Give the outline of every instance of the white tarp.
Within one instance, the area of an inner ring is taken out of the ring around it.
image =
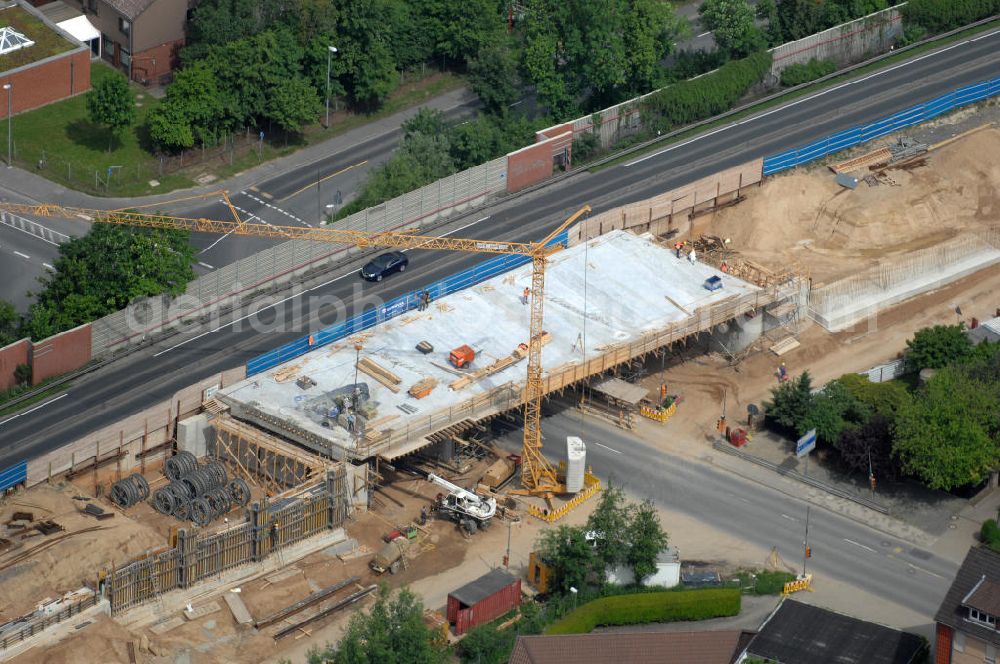
[[[71,19],[58,23],[57,26],[79,41],[85,43],[100,38],[100,33],[89,21],[86,17],[81,15]]]

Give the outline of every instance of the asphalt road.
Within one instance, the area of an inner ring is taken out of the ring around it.
[[[805,522],[806,502],[711,466],[672,456],[668,457],[627,432],[589,418],[583,421],[578,414],[566,412],[548,417],[543,421],[546,454],[552,459],[565,460],[565,436],[583,436],[587,445],[587,460],[605,482],[609,477],[633,496],[652,499],[664,507],[689,515],[707,525],[768,551],[774,545],[788,565],[801,565]],[[898,539],[815,506],[810,510],[809,543],[813,553],[807,567],[821,585],[832,580],[853,585],[884,600],[923,614],[930,623],[959,565]],[[504,446],[515,450],[520,447],[517,433],[507,436]],[[719,551],[719,558],[726,559],[726,551]]]
[[[841,86],[666,148],[647,157],[593,174],[583,173],[506,205],[502,203],[454,222],[460,236],[517,240],[535,239],[582,204],[589,201],[598,211],[647,197],[764,154],[771,154],[808,142],[838,130],[882,117],[964,85],[1000,74],[1000,30]],[[135,354],[76,383],[57,401],[36,406],[29,412],[0,419],[0,468],[58,447],[135,412],[169,398],[176,391],[204,377],[246,362],[251,358],[304,334],[308,326],[299,325],[292,331],[273,329],[261,332],[246,320],[208,332],[179,346],[175,340]],[[329,325],[365,307],[415,289],[482,260],[480,256],[423,252],[413,254],[410,270],[378,284],[361,284],[351,270],[306,294],[280,304],[286,319]],[[262,325],[272,321],[273,310],[265,310],[258,316]]]

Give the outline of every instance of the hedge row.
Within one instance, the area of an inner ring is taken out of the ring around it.
[[[995,519],[988,519],[983,525],[981,529],[980,538],[983,543],[991,549],[1000,553],[1000,527]]]
[[[588,633],[598,626],[607,625],[626,625],[659,622],[690,621],[737,615],[741,607],[741,593],[737,588],[655,592],[649,593],[611,596],[595,600],[580,607],[547,629],[546,634],[563,634]]]
[[[646,98],[642,103],[641,110],[644,127],[653,130],[668,131],[674,128],[714,116],[732,109],[752,86],[763,80],[771,66],[771,55],[767,52],[758,52],[744,59],[729,61],[716,71],[697,78],[671,85]]]
[[[832,73],[837,69],[835,62],[829,59],[820,59],[812,58],[806,63],[797,63],[787,66],[781,73],[781,84],[787,87],[791,87],[812,81]]]
[[[938,33],[963,26],[1000,13],[1000,0],[910,0],[902,9],[907,24],[920,26],[931,33]]]

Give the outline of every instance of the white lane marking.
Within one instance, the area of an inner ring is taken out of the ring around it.
[[[745,503],[749,504],[750,502],[747,498],[743,497],[739,497],[741,498],[739,499]]]
[[[843,541],[868,551],[872,553],[879,553],[874,549],[855,541],[847,538],[843,538]]]
[[[198,339],[221,330],[235,324],[295,297],[297,295],[293,295],[271,304],[264,308],[213,329],[183,341],[173,346],[154,354],[154,358],[164,354]],[[352,271],[334,278],[304,291],[308,293],[356,274]],[[491,216],[487,216],[443,234],[440,237],[446,236],[487,220]]]
[[[41,409],[69,395],[67,392],[35,407],[6,419],[0,422],[0,426],[20,417]]]
[[[13,253],[25,259],[30,260],[30,256],[18,251],[14,251]]]
[[[235,231],[231,231],[220,237],[206,248],[202,250],[199,254],[205,253],[211,249],[234,232]]]
[[[791,521],[797,521],[797,519],[786,514],[783,513],[779,515],[781,516],[781,517]]]
[[[873,73],[858,79],[852,80],[803,98],[779,106],[773,109],[736,122],[693,138],[683,143],[672,146],[660,151],[635,160],[624,165],[627,168],[680,147],[683,147],[701,139],[746,123],[753,122],[765,117],[846,87],[860,83],[903,67],[977,40],[1000,34],[1000,29],[991,33],[964,42],[960,42],[935,52],[907,60],[899,64]]]
[[[706,31],[696,36],[696,38],[700,38],[711,34],[713,33],[710,31]]]
[[[265,201],[251,194],[247,194],[246,192],[242,192],[250,198],[255,200],[260,203],[273,210],[303,224],[308,225],[305,221],[293,214],[279,207]]]
[[[209,270],[213,270],[215,269],[213,266],[203,262],[199,261],[198,260],[198,265],[199,265]]]
[[[171,347],[161,351],[153,355],[154,358],[208,335],[219,331],[265,311],[297,296],[297,294],[273,303],[259,310],[227,323],[181,342]],[[350,272],[313,287],[303,292],[309,292],[341,280],[350,276],[354,276],[355,272]]]
[[[43,263],[43,267],[44,267],[52,271],[55,271],[55,268],[51,265],[47,263]]]
[[[594,443],[600,447],[617,454],[622,454],[622,452],[615,449],[609,447],[598,442]]]

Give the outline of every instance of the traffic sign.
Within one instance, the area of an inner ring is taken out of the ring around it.
[[[816,429],[811,429],[797,441],[796,448],[796,456],[801,458],[813,450],[816,444]]]

